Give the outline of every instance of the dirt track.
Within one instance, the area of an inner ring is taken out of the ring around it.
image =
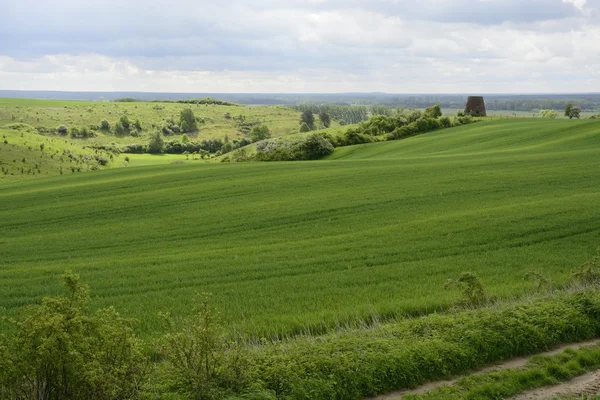
[[[590,373],[561,384],[550,387],[540,388],[512,398],[516,400],[523,400],[546,399],[557,395],[569,393],[584,394],[593,394],[589,391],[598,389],[595,393],[600,392],[600,371],[596,372]],[[455,383],[460,377],[451,380],[431,382],[411,390],[405,390],[391,393],[373,398],[367,400],[396,400],[407,394],[420,394],[433,389]],[[511,359],[505,362],[476,371],[472,374],[480,374],[510,368],[516,368],[523,367],[532,356]],[[589,341],[558,346],[552,350],[546,352],[535,354],[538,355],[552,355],[557,354],[567,349],[575,349],[600,343],[600,339],[595,339]],[[538,390],[543,397],[520,397],[523,396],[537,396]],[[567,386],[572,383],[575,385],[571,391]],[[554,394],[550,392],[551,389],[558,390]],[[541,393],[544,389],[549,391],[546,393]]]

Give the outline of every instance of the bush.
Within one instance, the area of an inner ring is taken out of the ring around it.
[[[110,131],[110,123],[105,119],[103,119],[100,124],[100,129],[103,131]]]
[[[300,125],[299,132],[302,133],[303,133],[311,131],[311,129],[307,123],[305,122],[304,122]]]
[[[197,132],[198,130],[196,119],[191,108],[187,108],[182,110],[180,114],[180,125],[181,131],[186,133],[193,132]]]
[[[247,384],[247,358],[239,345],[226,339],[224,332],[219,322],[219,315],[212,306],[208,298],[203,298],[196,309],[193,317],[179,324],[168,318],[170,331],[162,340],[162,350],[167,362],[167,374],[171,379],[171,386],[188,398],[201,400],[220,399],[229,394],[241,391]]]
[[[132,144],[122,147],[120,151],[123,153],[136,154],[141,154],[146,152],[146,146],[141,144]]]
[[[253,127],[250,132],[250,139],[252,142],[256,142],[270,138],[271,136],[269,129],[266,125],[259,125]]]
[[[333,153],[334,149],[333,145],[326,139],[322,135],[316,134],[310,134],[302,144],[301,146],[301,150],[303,154],[303,159],[319,159]]]
[[[121,117],[119,121],[121,125],[127,133],[128,132],[129,132],[131,128],[131,124],[127,116],[125,115]]]
[[[44,298],[41,304],[23,308],[12,322],[13,328],[10,336],[2,338],[0,342],[0,397],[19,399],[99,399],[132,398],[139,396],[146,377],[148,361],[142,354],[140,342],[136,339],[131,328],[132,321],[123,318],[112,308],[103,309],[91,314],[88,307],[89,299],[89,289],[81,284],[77,275],[67,273],[62,277],[66,294],[61,297]]]
[[[426,108],[424,112],[423,116],[427,118],[431,118],[436,119],[442,116],[442,113],[441,108],[439,104]]]
[[[63,125],[61,125],[57,127],[56,130],[59,135],[67,135],[68,131],[68,130],[67,126]]]
[[[114,128],[114,133],[117,135],[124,135],[126,132],[126,130],[120,121],[118,122],[116,122]]]
[[[157,154],[163,153],[163,152],[165,148],[165,143],[161,132],[159,131],[154,131],[150,136],[149,143],[148,141],[147,149],[148,153]]]

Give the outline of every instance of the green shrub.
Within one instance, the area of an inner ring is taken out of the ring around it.
[[[147,150],[149,153],[158,154],[163,153],[165,149],[165,144],[164,139],[161,132],[159,131],[154,131],[150,136],[149,141],[147,146]]]
[[[0,338],[0,397],[4,399],[100,399],[133,398],[138,396],[146,379],[148,361],[142,354],[140,343],[135,337],[131,328],[132,321],[123,318],[112,308],[103,309],[91,314],[88,308],[89,296],[88,288],[80,283],[77,275],[66,273],[63,277],[66,294],[61,297],[48,297],[43,299],[41,304],[23,308],[14,320],[10,320],[14,328],[9,336]]]
[[[100,124],[100,129],[103,131],[110,131],[110,122],[105,119],[103,119]]]

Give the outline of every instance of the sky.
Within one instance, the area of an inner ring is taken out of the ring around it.
[[[550,93],[600,92],[600,0],[224,0],[218,1],[182,0],[0,0],[0,90],[118,91],[233,93],[325,93],[358,92],[415,93]]]

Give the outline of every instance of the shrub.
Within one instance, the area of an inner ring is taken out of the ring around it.
[[[105,119],[103,119],[100,124],[100,129],[104,131],[110,131],[110,123]]]
[[[439,104],[426,108],[424,112],[423,116],[428,118],[432,118],[436,119],[442,116],[442,113],[441,108]]]
[[[195,312],[193,317],[178,324],[168,318],[170,331],[162,340],[162,350],[167,362],[167,374],[172,380],[172,386],[178,391],[190,398],[201,400],[224,398],[228,394],[241,391],[246,385],[247,358],[242,350],[241,346],[234,342],[228,341],[219,322],[219,316],[206,296],[196,308]]]
[[[250,139],[252,142],[256,142],[270,138],[271,136],[269,129],[266,125],[253,126],[250,132]]]
[[[180,114],[180,127],[182,132],[197,132],[198,130],[196,119],[191,108],[187,108],[182,110]]]
[[[146,149],[146,146],[141,144],[131,144],[122,147],[121,150],[122,153],[136,154],[140,154],[145,153]]]
[[[57,133],[64,136],[65,135],[67,135],[68,131],[68,130],[67,126],[63,125],[61,125],[56,128]]]
[[[309,125],[305,122],[304,122],[300,125],[299,132],[302,133],[303,133],[311,131],[311,129]]]
[[[324,157],[333,153],[334,149],[333,145],[326,139],[322,135],[316,134],[310,134],[302,144],[301,146],[301,150],[303,154],[303,159],[318,159]]]
[[[155,154],[159,154],[163,152],[165,147],[165,143],[161,132],[159,131],[154,131],[150,136],[149,141],[147,147],[147,152]]]
[[[181,138],[181,142],[184,144],[186,144],[190,142],[190,139],[187,134],[183,134]]]
[[[139,396],[146,377],[148,361],[142,354],[140,343],[135,337],[131,328],[132,321],[123,318],[112,308],[103,309],[91,314],[88,307],[89,293],[87,286],[81,284],[77,275],[67,273],[62,277],[66,294],[61,297],[44,298],[40,304],[22,309],[14,320],[10,320],[14,328],[10,336],[2,338],[0,342],[0,398],[85,399],[133,398]]]
[[[131,124],[127,116],[125,115],[123,115],[120,119],[119,121],[125,131],[129,132],[129,131],[131,128]]]
[[[126,130],[120,121],[119,121],[115,123],[114,129],[114,133],[117,135],[124,135],[126,132]]]

